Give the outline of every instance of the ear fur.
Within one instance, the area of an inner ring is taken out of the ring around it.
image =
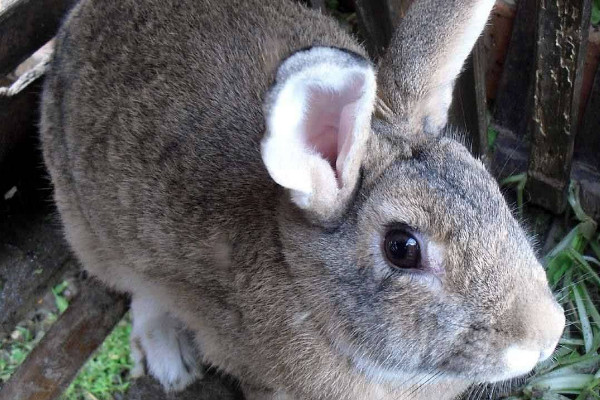
[[[409,131],[436,134],[445,126],[449,107],[452,101],[452,95],[455,81],[476,41],[484,28],[496,0],[414,0],[395,33],[389,48],[382,60],[379,72],[379,84],[382,99],[400,119],[409,121]]]
[[[370,131],[371,117],[374,108],[376,87],[375,71],[368,61],[355,53],[331,47],[314,47],[294,54],[282,63],[278,70],[275,82],[267,98],[265,107],[266,133],[262,143],[262,159],[272,179],[280,185],[290,190],[293,202],[302,209],[309,210],[323,218],[329,218],[336,214],[346,203],[356,184],[362,157]]]

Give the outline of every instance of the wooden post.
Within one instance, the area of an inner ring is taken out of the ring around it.
[[[575,147],[575,157],[576,161],[573,172],[573,179],[577,180],[580,184],[581,189],[580,194],[580,200],[586,213],[596,219],[600,220],[600,67],[596,71],[593,87],[588,100],[585,113],[583,117],[582,129],[577,135]]]
[[[576,141],[575,153],[577,160],[585,163],[600,172],[600,68],[598,68],[595,75],[593,86],[591,91],[583,118],[582,129],[578,134]]]
[[[535,53],[536,0],[518,0],[514,26],[503,73],[499,84],[494,112],[494,122],[498,125],[514,134],[518,138],[523,138],[526,134],[531,111]]]
[[[471,144],[471,150],[474,155],[480,157],[487,163],[489,160],[488,153],[486,88],[485,83],[485,52],[483,40],[481,37],[477,42],[471,54],[467,60],[464,70],[457,80],[454,92],[452,105],[449,114],[449,123],[464,130],[469,136]]]
[[[535,73],[532,144],[528,171],[527,190],[533,203],[540,205],[553,212],[559,213],[563,211],[566,205],[565,193],[569,181],[578,116],[582,71],[590,21],[591,0],[554,1],[546,0],[538,0]]]

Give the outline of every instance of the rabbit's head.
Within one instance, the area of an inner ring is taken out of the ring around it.
[[[279,227],[284,256],[291,270],[295,293],[333,347],[355,369],[376,380],[396,380],[419,376],[456,378],[471,382],[497,381],[524,374],[552,353],[564,328],[564,314],[549,289],[545,275],[526,236],[508,208],[493,177],[444,127],[456,76],[485,23],[493,0],[416,1],[396,34],[376,76],[374,66],[360,55],[336,48],[316,47],[296,52],[281,64],[266,103],[267,132],[262,144],[263,160],[273,180],[288,190],[280,210]]]

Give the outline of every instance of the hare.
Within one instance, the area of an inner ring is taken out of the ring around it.
[[[555,300],[526,235],[508,208],[494,179],[445,126],[454,82],[489,15],[494,0],[415,0],[377,69],[360,45],[329,18],[296,3],[282,0],[81,0],[70,13],[58,35],[43,94],[41,132],[45,161],[54,186],[54,195],[68,241],[84,267],[106,285],[132,295],[133,328],[132,343],[138,373],[150,372],[169,390],[179,390],[202,375],[201,364],[209,364],[238,378],[247,399],[453,399],[473,383],[498,381],[524,374],[552,353],[564,328],[564,312]]]

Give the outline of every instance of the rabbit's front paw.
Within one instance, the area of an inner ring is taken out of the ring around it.
[[[133,327],[131,335],[131,352],[135,365],[132,371],[132,376],[138,377],[148,372],[162,384],[166,391],[177,391],[182,390],[194,381],[202,377],[201,368],[197,360],[199,359],[197,351],[189,334],[183,329],[182,324],[168,313],[155,308],[148,299],[141,300],[134,297],[132,304],[133,315]]]

